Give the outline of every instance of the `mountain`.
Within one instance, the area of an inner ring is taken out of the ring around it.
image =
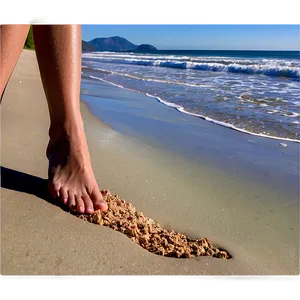
[[[95,51],[130,51],[144,53],[154,52],[158,50],[154,46],[147,44],[143,44],[139,46],[132,43],[126,39],[122,37],[116,36],[112,37],[106,38],[96,38],[88,42],[86,41],[82,41],[82,51],[84,52]]]
[[[149,53],[151,53],[157,51],[157,49],[153,46],[149,44],[141,44],[141,45],[137,47],[137,48],[132,51],[134,52]]]
[[[95,46],[92,45],[87,42],[82,40],[82,50],[83,52],[92,51],[96,51],[96,50]]]
[[[138,46],[130,42],[124,38],[117,36],[113,36],[115,37],[103,38],[96,38],[88,42],[88,44],[93,46],[96,50],[97,51],[118,51],[133,50],[137,48]]]

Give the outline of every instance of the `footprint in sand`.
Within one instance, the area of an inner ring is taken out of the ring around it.
[[[150,252],[163,256],[181,258],[187,258],[199,256],[211,256],[224,259],[228,259],[231,258],[230,254],[226,251],[216,248],[205,238],[193,240],[183,234],[170,231],[164,229],[150,218],[144,216],[142,212],[138,212],[132,204],[120,199],[117,195],[113,195],[107,190],[102,190],[101,192],[108,205],[108,211],[104,213],[99,210],[90,215],[72,213],[81,219],[100,225],[107,226],[128,236],[133,241]]]

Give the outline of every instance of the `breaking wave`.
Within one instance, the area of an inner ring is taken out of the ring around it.
[[[134,58],[129,58],[129,55],[88,55],[84,56],[97,62],[106,63],[128,64],[133,65],[147,66],[171,68],[182,69],[187,69],[204,71],[221,72],[242,73],[251,75],[252,74],[260,74],[268,76],[292,78],[293,79],[300,79],[300,67],[299,62],[295,61],[291,63],[283,60],[257,60],[253,61],[245,60],[227,60],[222,58],[216,59],[182,57],[175,59],[157,59],[163,56],[154,57],[144,56],[134,56]]]

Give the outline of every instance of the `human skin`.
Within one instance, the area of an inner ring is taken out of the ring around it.
[[[80,109],[81,52],[81,25],[33,25],[34,41],[40,72],[48,104],[50,117],[49,142],[46,153],[49,160],[48,177],[48,188],[53,198],[57,198],[74,211],[90,214],[99,209],[103,211],[107,211],[107,205],[100,192],[93,172]],[[2,25],[1,45],[1,100],[6,85],[22,49],[29,29],[29,25]]]

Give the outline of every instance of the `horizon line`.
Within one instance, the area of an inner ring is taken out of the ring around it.
[[[157,49],[157,51],[293,51],[297,52],[296,51],[300,52],[300,49]],[[131,42],[126,38],[121,36],[115,35],[114,36],[106,37],[96,37],[88,41],[83,39],[81,40],[88,43],[95,39],[99,39],[97,38],[104,39],[118,37],[125,39],[129,42],[133,44],[135,44]],[[126,51],[128,51],[127,49]]]
[[[300,52],[300,49],[277,49],[279,50],[273,49],[157,49],[157,51],[178,51],[176,50],[181,51],[296,51]]]
[[[300,52],[300,49],[261,49],[157,49],[157,51],[278,51],[287,51]],[[101,52],[105,51],[116,52],[125,52],[116,50],[112,51],[108,50],[103,50],[101,51],[91,51],[94,52]],[[130,51],[129,48],[128,50],[124,50],[126,51]]]

